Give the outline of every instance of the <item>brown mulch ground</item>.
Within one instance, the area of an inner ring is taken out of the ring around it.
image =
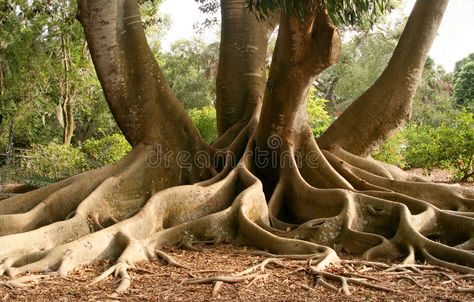
[[[456,292],[456,288],[474,288],[474,280],[458,280],[454,282],[450,279],[461,275],[446,270],[428,269],[421,272],[389,273],[361,264],[348,265],[344,268],[332,268],[332,271],[340,273],[351,273],[366,276],[368,282],[393,289],[395,292],[386,292],[358,286],[351,286],[352,295],[348,296],[315,285],[316,278],[304,271],[305,263],[293,260],[277,260],[281,265],[269,264],[261,278],[254,281],[223,285],[217,297],[212,296],[213,284],[187,284],[182,281],[195,277],[202,277],[237,273],[264,260],[261,256],[249,255],[251,249],[229,245],[199,246],[204,249],[200,252],[177,249],[166,252],[189,269],[172,267],[159,261],[141,263],[130,272],[132,284],[129,292],[115,298],[110,296],[117,285],[117,279],[110,278],[99,283],[91,285],[91,280],[110,266],[105,262],[77,270],[65,279],[50,274],[36,283],[24,288],[0,288],[0,301],[108,301],[115,300],[138,301],[469,301],[474,299],[474,294],[468,293]],[[340,255],[344,259],[356,259],[344,255]],[[2,276],[3,281],[8,280]],[[337,283],[332,284],[339,287]]]
[[[358,286],[351,286],[351,296],[346,296],[339,292],[327,289],[315,284],[317,279],[306,271],[307,262],[301,261],[279,259],[277,264],[269,264],[256,280],[222,285],[216,297],[212,296],[213,284],[187,284],[185,280],[210,276],[235,274],[264,261],[264,257],[249,254],[254,250],[250,248],[227,245],[212,246],[208,245],[197,245],[202,251],[191,251],[179,249],[165,251],[171,256],[188,268],[176,268],[159,261],[141,263],[130,271],[132,282],[129,292],[112,298],[113,289],[117,286],[117,279],[109,278],[99,283],[90,284],[91,280],[109,267],[111,263],[103,262],[76,270],[66,278],[61,278],[52,274],[47,274],[41,279],[24,288],[10,288],[0,285],[0,301],[474,301],[474,293],[460,292],[457,289],[469,289],[474,292],[474,279],[454,279],[462,275],[448,270],[428,266],[419,268],[420,271],[388,272],[360,263],[349,263],[343,266],[333,267],[328,270],[340,274],[352,274],[352,278],[363,276],[365,281],[394,290],[389,292]],[[436,170],[431,176],[434,181],[446,181],[450,176]],[[342,253],[341,258],[350,261],[362,260]],[[0,284],[9,280],[5,277],[0,277]],[[337,288],[340,284],[331,282]]]
[[[451,183],[451,181],[454,175],[454,171],[448,171],[436,168],[431,170],[423,169],[419,168],[416,168],[409,170],[409,172],[415,174],[429,178],[431,181],[439,183]],[[474,182],[470,181],[472,182],[458,182],[458,184],[465,186],[474,187]]]

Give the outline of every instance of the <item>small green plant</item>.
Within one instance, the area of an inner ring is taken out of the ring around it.
[[[390,164],[395,165],[401,168],[406,168],[405,154],[406,144],[404,135],[404,131],[405,130],[401,129],[390,138],[382,145],[377,149],[372,152],[372,157],[377,160],[385,162]]]
[[[188,111],[188,114],[198,129],[203,139],[208,143],[212,143],[217,137],[216,109],[212,106],[206,106],[201,108],[194,108]]]
[[[85,157],[81,150],[70,145],[66,145],[54,143],[50,143],[47,145],[35,145],[21,161],[20,167],[21,173],[21,177],[35,185],[41,186],[50,183],[63,179],[82,172],[88,169],[88,165]]]
[[[474,113],[470,113],[465,110],[463,110],[453,118],[451,122],[439,128],[440,146],[440,159],[441,167],[445,167],[452,166],[456,172],[455,180],[466,181],[474,177]]]
[[[318,91],[313,87],[309,90],[307,106],[308,118],[314,137],[318,137],[328,128],[332,121],[332,120],[325,108],[325,104],[329,101],[316,97]]]
[[[455,171],[454,181],[466,181],[474,176],[474,114],[464,110],[460,112],[451,114],[447,120],[438,127],[413,125],[407,128],[405,134],[407,145],[405,156],[407,162],[410,167],[419,167],[431,169],[434,167],[445,169],[451,169]]]
[[[100,139],[90,139],[85,142],[82,146],[83,151],[87,157],[89,165],[93,168],[95,168],[114,163],[122,158],[133,149],[122,134],[117,133]]]

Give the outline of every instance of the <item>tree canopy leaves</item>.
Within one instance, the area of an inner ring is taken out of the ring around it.
[[[454,97],[457,103],[462,106],[474,106],[474,59],[464,65],[461,69],[456,75],[455,78],[454,93]]]
[[[367,24],[372,24],[376,21],[378,16],[382,15],[390,11],[398,1],[388,0],[324,0],[324,5],[332,19],[337,25],[348,26],[357,26]],[[256,13],[261,18],[266,18],[272,12],[281,11],[289,15],[293,15],[303,19],[308,11],[319,6],[322,2],[319,0],[309,0],[305,1],[295,0],[247,0],[250,9]]]

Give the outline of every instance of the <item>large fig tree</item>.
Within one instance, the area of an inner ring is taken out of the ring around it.
[[[147,43],[136,0],[79,0],[78,18],[83,26],[89,49],[108,104],[120,129],[133,147],[133,151],[116,164],[81,174],[35,191],[0,201],[0,272],[15,276],[31,272],[53,270],[64,276],[76,267],[104,259],[116,259],[116,264],[103,274],[117,273],[123,278],[117,291],[125,291],[130,282],[126,269],[137,262],[160,256],[172,261],[161,250],[165,247],[191,244],[196,241],[229,242],[252,245],[274,254],[312,256],[312,272],[321,272],[324,267],[339,261],[336,250],[359,254],[367,258],[402,258],[406,265],[421,259],[462,272],[474,273],[474,190],[458,186],[433,183],[367,157],[371,150],[390,136],[410,115],[412,100],[428,53],[449,0],[417,0],[391,60],[380,78],[338,118],[316,142],[307,121],[306,102],[308,91],[318,74],[338,61],[342,41],[335,23],[344,18],[359,18],[354,10],[383,5],[384,1],[337,0],[279,1],[221,0],[222,28],[216,95],[216,106],[219,137],[211,146],[205,143],[169,86]],[[266,58],[268,39],[278,25],[278,36],[267,79]]]

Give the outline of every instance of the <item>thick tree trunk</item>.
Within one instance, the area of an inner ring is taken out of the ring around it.
[[[289,147],[294,151],[302,148],[302,144],[307,144],[309,129],[307,120],[306,103],[309,89],[319,73],[336,62],[339,56],[341,44],[338,31],[322,8],[318,7],[302,22],[295,17],[283,16],[281,18],[279,33],[272,61],[270,73],[262,110],[256,134],[256,153],[266,154],[287,152]],[[275,162],[258,170],[266,176],[264,178],[271,187],[271,183],[275,184],[279,177],[280,169],[286,163]],[[329,164],[323,161],[326,167],[330,168]]]
[[[182,105],[171,90],[151,51],[146,39],[137,2],[133,0],[101,0],[97,1],[81,0],[79,4],[79,19],[83,26],[93,62],[110,108],[119,127],[132,146],[142,143],[155,146],[154,156],[158,159],[167,155],[167,170],[171,181],[165,180],[166,186],[190,183],[198,181],[209,176],[208,167],[196,168],[193,161],[196,154],[203,151],[212,154],[212,150],[204,143],[197,129],[187,115]]]
[[[415,5],[400,39],[386,69],[373,85],[346,109],[343,113],[318,140],[318,144],[323,148],[340,147],[352,153],[365,156],[391,136],[395,131],[409,119],[411,113],[412,101],[416,91],[428,53],[442,19],[448,0],[433,1],[429,0],[418,0]]]
[[[273,17],[266,21],[258,21],[253,13],[249,12],[246,0],[221,0],[221,6],[222,24],[219,61],[216,88],[216,103],[218,132],[220,136],[239,123],[245,124],[257,108],[261,106],[266,82],[266,63],[268,40],[275,27],[277,18]]]
[[[280,24],[279,34],[273,57],[268,83],[256,138],[257,146],[263,149],[268,148],[267,139],[275,134],[285,141],[293,141],[302,130],[307,127],[306,102],[309,89],[319,73],[336,62],[339,56],[341,43],[337,28],[333,25],[326,13],[317,10],[302,23],[295,17],[282,16]]]
[[[140,143],[154,144],[159,143],[165,144],[168,149],[191,150],[202,149],[204,146],[197,130],[188,117],[183,107],[171,90],[150,49],[146,39],[137,2],[132,0],[101,0],[97,1],[81,0],[79,4],[79,19],[84,27],[87,41],[96,70],[110,108],[120,128],[129,142],[134,146]]]
[[[83,26],[93,62],[110,108],[119,127],[132,146],[142,144],[153,145],[155,149],[150,156],[155,158],[150,161],[166,161],[165,166],[158,167],[161,173],[167,171],[168,177],[161,177],[159,181],[154,181],[156,188],[165,188],[172,185],[192,183],[209,177],[209,166],[199,167],[194,166],[195,155],[204,151],[212,156],[212,149],[204,143],[197,129],[187,115],[182,105],[171,90],[152,53],[146,39],[137,2],[133,0],[101,0],[97,1],[81,0],[79,4],[79,12],[78,17]]]

